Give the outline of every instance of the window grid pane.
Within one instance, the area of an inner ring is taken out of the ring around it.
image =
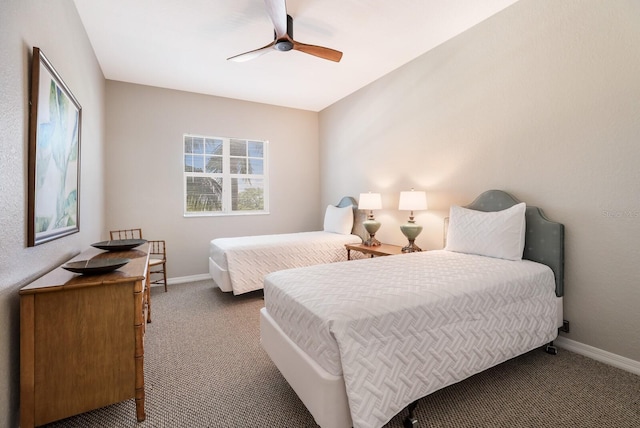
[[[232,139],[230,142],[230,155],[233,156],[247,156],[247,142],[244,140]]]
[[[223,141],[219,139],[212,139],[209,138],[205,139],[205,153],[207,154],[220,155],[220,157],[223,153]]]
[[[265,174],[264,173],[263,164],[263,160],[261,159],[255,159],[251,158],[247,161],[249,161],[249,167],[248,169],[250,174],[259,175]]]
[[[186,212],[214,212],[222,210],[222,200],[223,178],[200,177],[188,176],[186,186]]]
[[[206,156],[206,168],[205,173],[223,173],[223,156]]]
[[[230,160],[230,169],[232,174],[247,174],[247,158],[231,157]]]
[[[248,157],[263,158],[264,156],[263,142],[250,141],[248,143]]]
[[[192,153],[193,147],[193,138],[191,137],[185,137],[184,144],[184,153]]]
[[[232,178],[232,203],[234,206],[234,210],[243,211],[249,211],[264,210],[264,185],[263,180],[258,179]]]
[[[193,172],[193,155],[184,154],[184,172]]]

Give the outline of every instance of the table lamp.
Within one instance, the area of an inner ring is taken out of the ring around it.
[[[422,231],[422,226],[416,224],[414,218],[414,210],[427,210],[427,203],[425,191],[415,191],[412,188],[411,191],[403,191],[400,193],[399,206],[399,210],[410,210],[410,216],[408,222],[400,226],[402,232],[408,240],[408,245],[402,248],[402,252],[417,252],[422,251],[414,242],[416,238]]]
[[[381,225],[374,217],[373,212],[374,209],[381,209],[381,195],[378,193],[361,193],[359,198],[358,209],[370,210],[367,219],[362,223],[369,235],[369,239],[363,242],[365,246],[378,246],[382,244],[375,238],[375,234]]]

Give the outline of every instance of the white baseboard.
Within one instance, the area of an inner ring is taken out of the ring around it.
[[[640,362],[624,357],[578,342],[566,338],[562,336],[558,336],[554,341],[554,345],[604,363],[638,375],[640,375]]]
[[[193,275],[181,277],[169,278],[167,281],[167,285],[177,284],[207,280],[213,281],[209,274],[200,274],[196,275]],[[153,284],[152,287],[158,286],[163,287],[163,284]]]

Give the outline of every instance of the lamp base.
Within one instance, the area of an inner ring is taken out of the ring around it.
[[[415,244],[413,240],[410,240],[408,245],[404,247],[403,247],[401,251],[404,253],[416,252],[420,252],[423,250]]]
[[[408,245],[402,248],[402,253],[413,252],[419,252],[423,250],[415,244],[416,237],[420,234],[422,230],[422,226],[415,224],[415,222],[411,217],[408,222],[400,226],[402,232],[408,240]]]
[[[380,227],[381,223],[374,219],[370,218],[362,222],[365,229],[369,234],[369,239],[362,243],[366,246],[378,246],[382,244],[375,238],[375,234]]]
[[[381,242],[376,239],[374,234],[373,234],[371,235],[370,235],[369,239],[363,242],[363,245],[368,246],[380,246],[381,244]]]

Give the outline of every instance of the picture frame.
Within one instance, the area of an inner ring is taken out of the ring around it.
[[[80,220],[79,200],[80,188],[80,152],[82,108],[53,66],[38,47],[33,48],[29,118],[28,179],[28,246],[34,246],[79,232]]]

